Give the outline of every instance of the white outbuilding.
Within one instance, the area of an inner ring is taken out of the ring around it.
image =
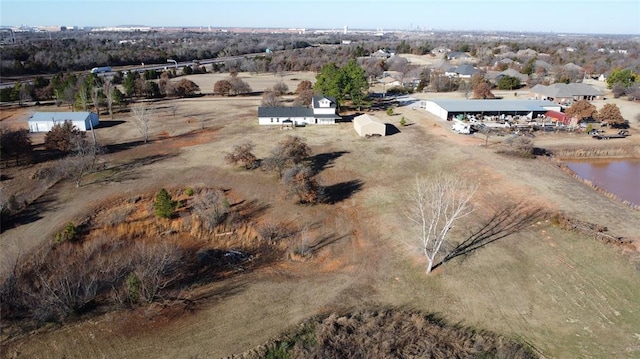
[[[363,137],[376,136],[386,136],[386,125],[378,120],[376,117],[367,114],[363,114],[354,118],[353,122],[354,124],[354,128],[359,136]]]
[[[29,129],[30,132],[48,132],[57,124],[62,124],[66,121],[70,121],[73,125],[81,131],[85,131],[90,130],[99,124],[99,119],[97,113],[87,112],[35,112],[28,121]]]

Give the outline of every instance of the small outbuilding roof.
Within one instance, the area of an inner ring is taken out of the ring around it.
[[[367,114],[363,114],[354,118],[353,122],[354,124],[354,128],[358,134],[362,137],[374,135],[385,136],[386,134],[386,125],[373,116]]]
[[[56,122],[60,122],[69,121],[74,122],[85,121],[91,114],[91,112],[36,112],[29,118],[28,122],[45,122],[49,121]]]

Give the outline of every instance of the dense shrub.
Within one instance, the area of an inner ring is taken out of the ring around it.
[[[258,349],[255,358],[506,358],[521,359],[538,358],[532,349],[518,342],[487,331],[480,331],[459,326],[453,326],[434,316],[413,312],[398,310],[368,310],[346,314],[331,314],[325,317],[315,318],[301,324],[292,332],[284,334],[282,338],[269,343],[263,347],[261,354]]]

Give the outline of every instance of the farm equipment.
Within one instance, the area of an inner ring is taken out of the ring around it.
[[[599,140],[604,140],[621,138],[625,138],[629,136],[630,136],[629,131],[627,130],[621,130],[616,134],[597,133],[592,136],[592,137]]]

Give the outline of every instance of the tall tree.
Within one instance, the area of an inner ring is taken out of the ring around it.
[[[580,121],[585,119],[592,118],[597,114],[597,110],[595,106],[586,100],[581,100],[576,102],[566,110],[566,114],[571,117],[576,117]]]
[[[283,104],[280,97],[273,91],[269,90],[264,91],[262,97],[261,105],[265,107],[283,107]]]
[[[619,127],[624,126],[627,122],[623,117],[619,108],[616,104],[607,103],[600,109],[596,115],[596,118],[600,121],[607,123],[610,127]]]
[[[638,74],[633,72],[633,70],[629,69],[616,69],[607,77],[606,81],[610,90],[614,85],[620,83],[625,88],[631,86],[634,82],[640,78]]]
[[[356,62],[356,61],[352,59],[343,68],[346,78],[344,91],[346,96],[351,99],[353,105],[359,110],[364,103],[364,100],[367,96],[368,83],[366,73]]]
[[[473,99],[492,99],[496,97],[491,91],[491,87],[489,83],[485,80],[484,75],[480,74],[476,74],[472,76],[471,81],[473,88]]]
[[[29,157],[33,151],[31,140],[29,136],[29,131],[26,129],[21,129],[14,131],[6,131],[3,129],[0,130],[0,156],[3,162],[7,162],[11,158],[15,159],[15,164],[19,166],[21,157]]]
[[[470,202],[478,186],[468,184],[456,176],[440,173],[429,179],[416,176],[415,183],[412,189],[407,196],[407,208],[405,213],[409,220],[416,225],[417,233],[415,240],[422,251],[427,261],[426,272],[430,273],[436,260],[448,238],[448,234],[458,220],[468,215],[474,210]]]
[[[171,218],[174,214],[177,203],[173,200],[171,196],[166,189],[162,188],[156,196],[154,203],[154,210],[156,217],[161,218]]]
[[[520,87],[520,79],[519,79],[515,77],[506,75],[508,76],[506,76],[501,77],[497,84],[499,90],[511,90],[516,89]]]
[[[338,103],[342,103],[344,99],[342,89],[342,77],[340,69],[334,62],[323,65],[321,71],[316,77],[316,81],[314,87],[315,92],[328,96],[334,97]]]
[[[335,98],[338,104],[342,104],[349,98],[357,108],[362,106],[363,102],[367,95],[366,91],[368,88],[367,76],[365,71],[352,59],[341,69],[334,63],[325,64],[322,68],[321,72],[317,75],[314,87],[315,92]]]
[[[105,81],[103,85],[103,92],[105,96],[107,106],[111,121],[112,119],[113,121],[113,114],[114,92],[114,87],[111,81]]]
[[[302,93],[304,91],[312,90],[313,86],[313,84],[308,80],[304,80],[300,82],[297,87],[295,93],[298,94]]]
[[[252,152],[255,145],[249,141],[246,142],[235,146],[231,153],[226,153],[224,158],[227,163],[235,165],[241,164],[247,169],[251,169],[256,168],[258,161],[256,157]]]
[[[132,107],[132,114],[131,118],[134,125],[142,135],[144,143],[147,143],[148,139],[151,117],[148,109],[146,103],[138,103]]]
[[[218,80],[214,85],[214,86],[213,90],[214,94],[218,94],[226,96],[229,95],[230,92],[232,88],[231,83],[227,80]]]
[[[75,137],[72,144],[72,155],[66,159],[67,163],[66,168],[70,176],[74,178],[77,187],[80,187],[81,181],[83,177],[87,172],[92,171],[95,167],[97,156],[100,151],[95,141],[88,141],[83,137]]]
[[[50,131],[45,134],[44,144],[47,149],[54,150],[58,150],[62,152],[71,152],[79,141],[84,138],[86,134],[78,129],[71,121],[65,121],[62,123],[56,123]]]
[[[172,89],[174,94],[180,97],[185,97],[194,96],[200,89],[198,85],[192,81],[187,79],[182,79],[174,84]]]
[[[304,138],[290,135],[278,143],[276,147],[271,151],[271,156],[263,161],[263,168],[276,171],[281,178],[286,168],[287,169],[303,162],[310,155],[311,151]]]
[[[140,77],[140,76],[137,71],[129,71],[126,75],[123,81],[123,86],[125,91],[125,95],[128,97],[132,97],[136,95],[136,82]]]
[[[273,85],[273,91],[276,96],[281,96],[286,94],[289,90],[288,86],[283,82],[281,81]]]
[[[322,202],[323,198],[322,188],[315,179],[313,171],[308,165],[301,164],[297,164],[286,170],[283,175],[282,181],[286,188],[287,196],[292,195],[297,196],[299,203],[317,203]]]

